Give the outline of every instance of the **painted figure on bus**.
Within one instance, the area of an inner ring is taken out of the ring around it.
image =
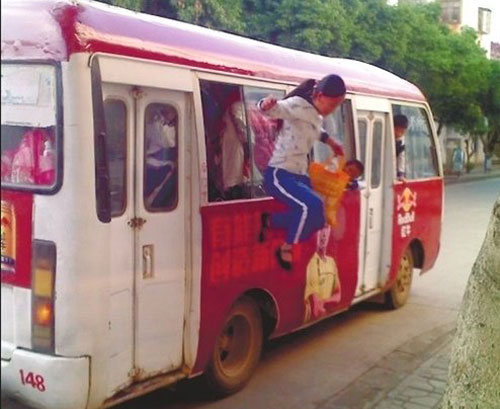
[[[308,263],[307,267],[304,300],[305,308],[304,319],[304,323],[317,319],[327,314],[334,306],[340,302],[341,296],[341,287],[336,263],[333,257],[327,255],[327,248],[331,232],[331,226],[327,226],[317,232],[317,247],[315,252]]]
[[[177,179],[176,175],[177,169],[176,163],[177,161],[177,114],[174,108],[170,106],[162,104],[151,104],[146,111],[145,140],[145,152],[146,172],[144,186],[144,193],[145,203],[147,208],[167,208],[171,206],[176,199]]]
[[[344,101],[346,92],[344,81],[337,75],[331,74],[316,82],[312,79],[304,82],[283,99],[278,101],[271,96],[258,101],[258,108],[265,115],[282,120],[274,151],[264,175],[264,187],[267,193],[288,206],[288,211],[274,214],[263,214],[261,220],[262,224],[259,238],[262,242],[265,238],[265,230],[270,227],[288,229],[285,242],[276,250],[276,256],[281,267],[287,270],[292,269],[292,245],[305,241],[315,232],[324,227],[325,223],[324,206],[321,197],[313,191],[307,174],[308,157],[314,142],[318,140],[329,145],[336,155],[343,155],[343,148],[322,129],[323,117],[330,114]]]
[[[396,159],[397,179],[401,181],[405,181],[406,171],[406,166],[405,145],[404,136],[408,127],[408,118],[404,115],[400,114],[394,116],[393,120],[396,149]]]

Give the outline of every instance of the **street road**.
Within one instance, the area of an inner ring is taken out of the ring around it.
[[[212,401],[203,396],[195,381],[185,381],[178,385],[175,390],[162,390],[120,405],[117,409],[253,409],[259,408],[282,409],[313,409],[330,398],[366,371],[382,357],[412,338],[432,329],[447,325],[455,321],[466,283],[474,261],[481,246],[494,202],[500,193],[500,179],[490,179],[446,186],[445,213],[440,256],[434,268],[423,276],[415,275],[411,297],[407,305],[398,311],[388,311],[373,303],[365,303],[307,329],[271,342],[265,349],[261,363],[249,385],[241,392],[224,400]],[[2,409],[24,409],[20,405],[2,400]]]

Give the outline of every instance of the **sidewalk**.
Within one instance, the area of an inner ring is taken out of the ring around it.
[[[485,179],[496,178],[500,178],[500,166],[496,165],[492,170],[487,173],[485,173],[482,167],[477,167],[473,169],[470,173],[463,173],[462,175],[458,176],[454,174],[452,175],[445,175],[445,183],[448,184],[460,183],[478,180]]]
[[[317,409],[438,409],[446,387],[448,366],[450,359],[451,342],[455,331],[453,323],[429,331],[407,342],[383,358],[370,369],[346,388],[323,404]]]

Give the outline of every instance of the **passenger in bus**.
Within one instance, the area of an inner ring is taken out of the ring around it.
[[[346,189],[351,190],[355,190],[359,188],[359,183],[358,179],[364,172],[364,166],[362,162],[358,160],[353,159],[346,162],[343,170],[349,175],[350,179]]]
[[[408,118],[404,115],[400,114],[394,116],[393,120],[396,149],[396,159],[397,179],[401,181],[405,180],[406,171],[405,148],[404,135],[408,127]]]
[[[244,108],[239,88],[233,88],[227,97],[226,104],[226,108],[222,117],[221,143],[222,147],[222,173],[224,193],[225,200],[229,200],[240,199],[244,197],[244,190],[243,190],[248,163],[246,160],[245,147],[247,143]]]
[[[276,250],[276,257],[281,267],[287,270],[292,269],[292,252],[293,244],[305,241],[312,234],[325,226],[324,205],[322,199],[312,190],[310,180],[307,174],[308,156],[315,141],[319,140],[329,145],[336,155],[343,155],[343,150],[340,144],[331,139],[322,127],[323,117],[330,114],[344,101],[346,92],[345,84],[341,77],[333,74],[325,77],[317,82],[311,79],[304,82],[282,100],[278,101],[271,96],[258,101],[259,110],[270,117],[282,120],[274,151],[264,175],[264,187],[267,193],[288,206],[288,211],[274,214],[262,214],[259,241],[265,240],[265,230],[270,227],[288,229],[285,242]]]
[[[341,288],[337,266],[333,257],[327,255],[327,248],[331,232],[331,227],[328,225],[317,232],[317,245],[316,250],[308,263],[307,267],[304,300],[305,308],[304,319],[304,323],[317,319],[327,314],[341,299]]]
[[[177,115],[174,109],[163,105],[159,107],[153,105],[148,109],[145,128],[146,172],[144,191],[145,203],[147,208],[165,208],[170,206],[172,201],[176,198],[175,194],[176,184],[176,164],[177,148],[176,150]]]

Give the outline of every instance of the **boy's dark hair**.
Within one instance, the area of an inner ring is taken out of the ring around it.
[[[339,97],[345,95],[346,91],[345,83],[341,77],[335,74],[331,74],[326,76],[319,81],[316,86],[316,92],[320,92],[328,97]]]
[[[408,119],[405,115],[399,114],[397,115],[395,115],[393,119],[394,127],[403,128],[408,128]]]
[[[283,99],[286,99],[291,97],[298,96],[306,100],[312,104],[312,99],[315,87],[316,87],[316,80],[312,79],[307,79],[301,83],[295,88],[286,95]]]
[[[362,162],[358,160],[354,159],[347,161],[344,166],[353,165],[359,170],[360,174],[363,174],[364,172],[364,166]]]

